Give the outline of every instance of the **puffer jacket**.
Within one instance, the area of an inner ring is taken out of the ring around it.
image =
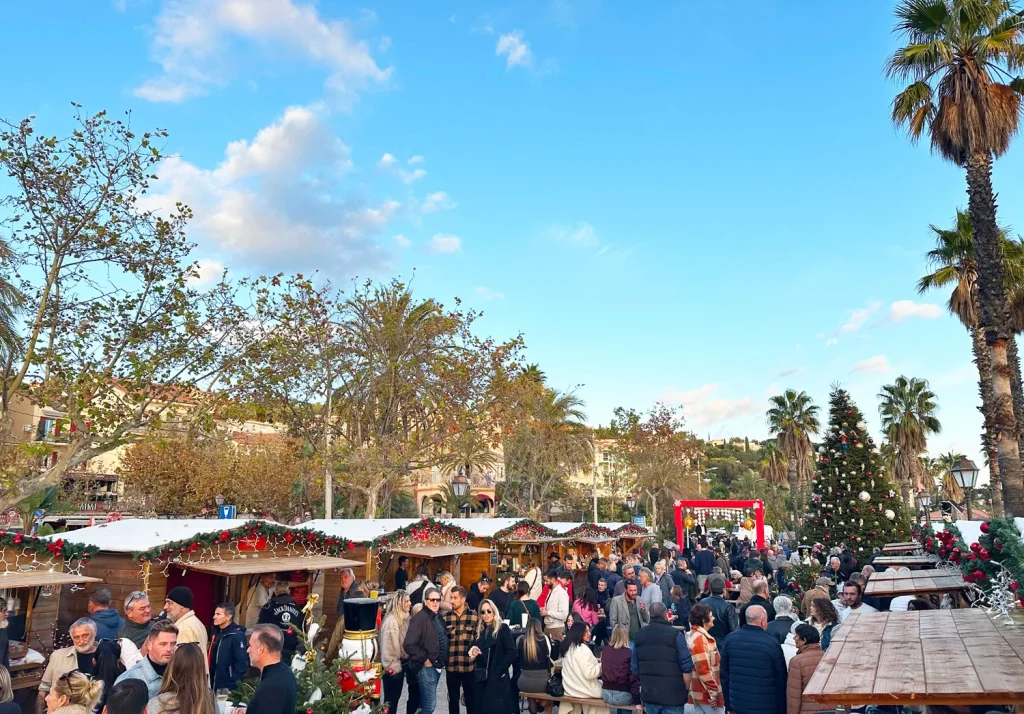
[[[721,657],[721,680],[724,696],[725,709],[736,714],[785,714],[787,706],[787,669],[782,647],[776,638],[755,625],[744,625],[727,637],[719,646]]]
[[[805,644],[799,649],[795,657],[790,661],[787,686],[787,714],[810,714],[822,710],[822,705],[810,701],[802,702],[802,693],[824,654],[819,644]]]
[[[394,615],[388,615],[383,620],[380,631],[381,650],[380,648],[381,664],[385,671],[396,673],[402,671],[402,660],[407,657],[403,648],[403,644],[409,627],[409,621],[407,617],[403,626]]]

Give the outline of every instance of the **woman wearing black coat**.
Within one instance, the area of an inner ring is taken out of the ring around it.
[[[474,661],[474,677],[475,701],[487,704],[487,709],[497,714],[511,714],[518,710],[518,703],[513,697],[509,669],[517,658],[516,647],[509,627],[503,623],[496,607],[492,601],[488,599],[481,602],[479,611],[478,637],[469,651],[470,658]],[[485,681],[479,681],[485,676]]]

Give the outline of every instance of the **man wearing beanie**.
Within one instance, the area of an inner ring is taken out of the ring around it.
[[[163,606],[168,618],[174,623],[178,630],[177,642],[178,646],[191,642],[199,645],[204,656],[204,662],[206,662],[205,655],[208,649],[208,634],[204,626],[196,616],[192,609],[193,595],[191,590],[184,586],[178,586],[168,592]]]

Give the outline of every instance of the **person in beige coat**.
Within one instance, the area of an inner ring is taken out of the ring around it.
[[[189,642],[198,644],[205,656],[209,643],[207,630],[197,617],[192,609],[193,595],[190,589],[184,586],[177,586],[167,593],[164,608],[168,618],[172,621],[178,629],[177,643],[178,647]]]
[[[561,645],[562,679],[565,696],[602,700],[601,671],[601,664],[587,645],[591,636],[590,630],[586,623],[579,621],[570,628]],[[611,714],[610,706],[584,705],[573,703],[567,703],[559,708],[560,714]]]
[[[815,670],[823,655],[819,642],[819,634],[816,628],[807,624],[798,624],[795,629],[793,636],[797,649],[797,654],[790,660],[787,681],[787,714],[811,714],[822,711],[822,705],[811,701],[803,701],[802,694]]]

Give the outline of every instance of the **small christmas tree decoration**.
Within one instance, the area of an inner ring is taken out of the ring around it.
[[[803,542],[821,542],[834,547],[846,543],[856,554],[870,553],[873,548],[899,540],[899,531],[908,529],[909,525],[903,504],[891,497],[895,492],[893,485],[883,474],[877,450],[867,432],[863,416],[846,391],[837,387],[830,394],[830,422],[834,429],[825,433],[826,441],[820,446],[828,453],[839,453],[842,463],[837,467],[820,458],[808,505],[808,516],[800,535]],[[864,516],[867,512],[876,513],[875,503],[886,506],[882,511],[885,517],[866,526]]]

